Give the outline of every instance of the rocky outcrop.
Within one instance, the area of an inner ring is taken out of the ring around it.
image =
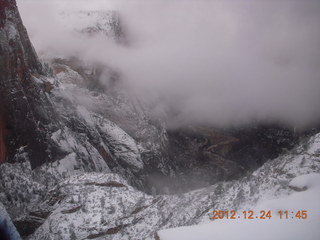
[[[71,30],[86,35],[87,37],[104,36],[114,40],[118,43],[123,44],[127,44],[126,36],[125,36],[121,22],[118,12],[112,11],[101,11],[95,10],[96,11],[81,10],[83,11],[70,12],[66,11],[61,13],[60,16],[64,20],[67,25],[70,21],[73,24],[70,26]],[[79,18],[81,20],[78,25]]]
[[[54,128],[54,115],[50,108],[51,106],[46,96],[40,87],[34,81],[32,76],[42,74],[42,66],[32,46],[17,9],[16,0],[0,0],[0,57],[0,86],[1,110],[0,125],[1,132],[0,136],[1,152],[1,162],[10,161],[19,161],[23,160],[20,153],[23,148],[25,154],[24,157],[28,157],[31,162],[33,168],[40,165],[44,162],[54,158],[54,154],[53,147],[50,143],[48,132],[50,128]]]
[[[94,86],[98,77],[101,73],[99,69],[94,70],[92,74],[88,74],[83,67],[79,67],[75,64],[67,66],[63,62],[58,62],[60,69],[54,68],[56,75],[55,77],[50,76],[51,70],[40,63],[29,40],[27,33],[22,23],[15,1],[2,1],[1,6],[0,53],[0,95],[2,103],[0,122],[0,161],[11,163],[25,161],[30,162],[32,170],[40,166],[44,171],[49,171],[57,178],[65,177],[78,172],[94,171],[99,172],[116,172],[125,177],[134,186],[142,188],[145,180],[144,163],[147,159],[142,159],[143,147],[126,132],[129,128],[123,126],[131,126],[131,133],[135,132],[137,137],[142,131],[137,131],[136,123],[142,126],[145,138],[146,133],[156,135],[155,127],[147,125],[148,119],[143,115],[139,116],[135,107],[131,105],[124,95],[106,93],[101,86]],[[111,14],[110,31],[114,32],[113,37],[120,38],[119,22],[114,14]],[[83,103],[87,101],[82,98],[94,98],[93,105],[102,107],[99,109],[91,109]],[[99,13],[92,13],[93,17],[101,16],[104,20],[104,29],[108,30],[106,15]],[[108,119],[116,121],[120,119],[133,121],[135,125],[119,122],[120,127]],[[75,80],[86,81],[84,85],[69,85],[70,81],[75,76]],[[155,150],[150,148],[157,144],[150,144],[149,152]],[[70,92],[68,87],[77,92]]]

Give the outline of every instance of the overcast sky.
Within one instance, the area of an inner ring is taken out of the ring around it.
[[[77,55],[88,61],[104,63],[118,70],[126,84],[144,101],[155,104],[154,111],[156,115],[167,114],[169,126],[180,126],[186,124],[211,124],[221,126],[237,125],[257,120],[267,120],[280,121],[297,126],[319,121],[320,117],[320,26],[320,1],[314,0],[234,0],[218,1],[192,0],[98,1],[56,1],[18,0],[18,5],[24,22],[37,51],[41,52],[46,51],[53,55],[66,56]],[[66,11],[114,9],[119,12],[128,37],[129,46],[121,46],[110,40],[98,38],[80,38],[71,31],[70,22],[67,27],[58,13],[62,10]]]

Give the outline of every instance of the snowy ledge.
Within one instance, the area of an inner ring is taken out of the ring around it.
[[[300,176],[295,178],[289,183],[289,187],[298,191],[281,198],[265,201],[257,204],[252,210],[254,213],[254,219],[244,219],[242,212],[249,209],[238,210],[237,213],[240,217],[235,219],[219,219],[207,224],[163,230],[158,233],[161,240],[174,240],[178,239],[191,240],[195,240],[199,239],[204,240],[247,239],[251,239],[268,240],[272,239],[291,240],[297,239],[310,240],[320,240],[320,234],[320,174],[309,174]],[[271,218],[260,219],[260,211],[271,211]],[[282,211],[282,220],[280,217],[279,211]],[[307,214],[305,217],[303,213]]]

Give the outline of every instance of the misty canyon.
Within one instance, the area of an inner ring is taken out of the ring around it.
[[[320,55],[319,50],[309,51],[309,47],[317,45],[320,35],[316,28],[320,6],[315,2],[304,4],[295,1],[276,5],[262,0],[251,4],[256,12],[252,13],[245,1],[211,1],[158,1],[151,2],[105,1],[79,2],[64,0],[37,2],[33,0],[0,0],[0,234],[0,238],[33,240],[52,239],[137,239],[170,239],[170,229],[212,222],[211,211],[219,209],[240,209],[257,206],[260,200],[290,195],[296,190],[290,186],[297,176],[320,173],[319,150],[319,69],[317,65]],[[307,24],[309,29],[302,30]]]

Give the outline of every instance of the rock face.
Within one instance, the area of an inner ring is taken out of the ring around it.
[[[33,81],[32,76],[42,72],[42,66],[38,60],[19,15],[15,1],[0,0],[0,57],[0,95],[1,101],[0,116],[0,146],[1,144],[0,162],[11,161],[19,161],[19,150],[23,150],[29,156],[33,168],[42,164],[45,160],[50,159],[51,150],[51,146],[48,140],[48,129],[54,119],[51,112],[47,110],[50,105],[45,95]]]
[[[121,44],[125,44],[127,43],[126,39],[120,19],[118,13],[114,11],[91,11],[81,10],[83,11],[71,12],[65,11],[61,12],[60,16],[66,24],[67,24],[71,31],[75,31],[82,34],[86,35],[87,37],[104,36],[112,39]]]
[[[84,72],[80,74],[67,65],[59,64],[60,70],[55,69],[57,76],[53,78],[49,67],[40,63],[29,40],[27,33],[22,23],[15,1],[1,1],[0,56],[0,95],[2,103],[0,110],[0,162],[13,162],[30,161],[32,169],[42,166],[42,168],[49,169],[58,178],[75,172],[90,171],[102,171],[107,172],[111,170],[120,174],[128,179],[130,183],[138,187],[143,188],[142,182],[145,178],[144,163],[142,156],[145,151],[142,146],[121,128],[123,125],[129,126],[128,122],[119,126],[107,119],[111,115],[118,119],[131,119],[135,126],[142,125],[154,131],[152,126],[146,126],[147,120],[143,114],[139,114],[137,108],[131,104],[124,94],[120,94],[109,96],[98,88],[90,89],[89,83],[81,86],[81,81],[96,80],[101,72],[95,70],[92,75]],[[119,36],[119,23],[116,19],[109,31],[115,31],[114,36]],[[91,109],[83,103],[85,99],[102,108]],[[132,128],[137,133],[138,126]],[[74,79],[78,85],[71,84]],[[79,72],[85,68],[79,67]],[[94,15],[101,16],[100,12]],[[112,20],[117,18],[112,15]],[[84,96],[81,100],[80,95]]]
[[[59,179],[76,173],[91,172],[115,172],[127,179],[129,183],[141,189],[146,189],[145,185],[148,166],[156,166],[157,171],[168,171],[161,157],[157,155],[161,147],[164,129],[149,123],[150,119],[145,114],[142,109],[131,103],[124,93],[116,92],[112,90],[106,92],[94,85],[102,72],[95,70],[89,74],[82,65],[73,70],[75,64],[51,63],[56,75],[52,76],[52,70],[47,66],[40,63],[29,40],[27,33],[22,23],[15,1],[1,1],[0,52],[0,95],[1,99],[0,116],[0,163],[8,162],[12,164],[30,162],[32,169],[39,169],[46,172],[45,188]],[[4,170],[0,176],[2,184],[1,191],[6,206],[12,206],[17,204],[23,208],[29,204],[25,197],[32,195],[26,187],[26,195],[20,198],[10,191],[12,179]],[[109,29],[116,32],[111,36],[121,37],[119,30],[119,20]],[[13,215],[17,216],[24,211],[14,211]],[[26,174],[34,174],[28,167]],[[105,17],[99,13],[92,15]],[[117,19],[113,14],[111,19]]]

